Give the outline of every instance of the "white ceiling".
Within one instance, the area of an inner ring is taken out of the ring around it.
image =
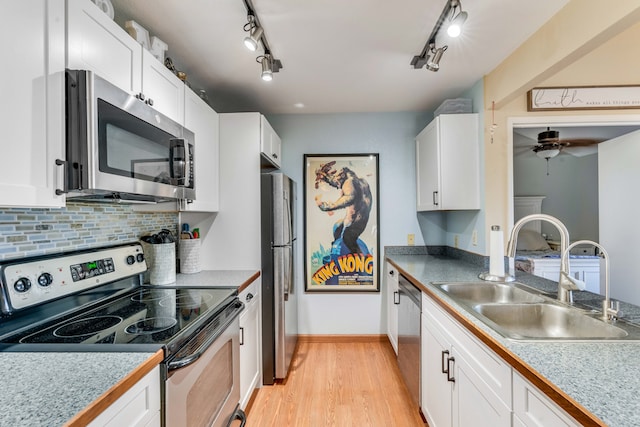
[[[410,67],[411,58],[420,53],[445,5],[445,0],[252,0],[274,56],[282,61],[283,68],[270,83],[260,80],[260,65],[255,61],[256,53],[248,51],[243,45],[246,11],[243,0],[112,0],[116,13],[116,21],[121,25],[131,18],[169,45],[167,56],[171,57],[177,69],[186,72],[193,89],[205,89],[213,107],[220,112],[241,111],[259,111],[267,114],[300,113],[426,111],[435,109],[444,99],[457,97],[488,73],[570,0],[461,0],[462,8],[469,13],[463,36],[450,40],[443,28],[437,39],[437,45],[448,44],[437,73]],[[304,104],[304,108],[295,107],[296,102]]]

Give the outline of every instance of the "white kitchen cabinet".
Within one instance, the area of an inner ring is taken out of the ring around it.
[[[108,407],[89,424],[88,427],[118,427],[122,426],[139,427],[160,427],[161,423],[160,416],[161,399],[160,392],[160,369],[158,365],[153,369]]]
[[[261,128],[261,142],[260,146],[262,155],[270,161],[275,167],[279,168],[281,165],[281,139],[264,116],[261,116],[260,124]]]
[[[240,406],[243,410],[247,405],[255,388],[260,386],[262,378],[261,373],[262,358],[261,349],[261,314],[260,279],[257,279],[239,295],[240,300],[246,305],[240,317]]]
[[[184,117],[184,83],[114,21],[89,0],[67,0],[67,68],[90,70],[130,94],[143,95],[143,100],[155,109],[173,120],[182,124]]]
[[[421,407],[431,427],[449,427],[484,426],[498,427],[511,425],[511,367],[483,344],[469,334],[436,305],[423,293],[422,304],[421,394]]]
[[[560,407],[543,394],[533,385],[516,371],[513,375],[513,410],[514,426],[519,427],[576,427],[580,425]]]
[[[122,28],[90,0],[67,0],[67,67],[71,69],[90,70],[122,89],[132,94],[139,94],[142,90],[141,74],[142,66],[142,46],[125,32]]]
[[[4,17],[0,32],[5,73],[0,85],[3,100],[0,106],[0,119],[3,134],[2,141],[3,155],[0,161],[0,207],[60,207],[65,205],[65,195],[56,195],[56,189],[63,189],[63,167],[56,165],[56,159],[65,160],[64,95],[65,5],[64,0],[35,0],[26,2],[2,2],[1,12]]]
[[[398,353],[398,315],[399,293],[399,288],[398,279],[399,274],[395,268],[389,262],[385,262],[387,297],[387,335],[397,356]]]
[[[417,211],[454,210],[469,210],[480,209],[480,187],[478,125],[478,114],[443,114],[438,116],[423,130],[416,136],[416,169]]]
[[[184,82],[178,78],[175,74],[159,61],[147,50],[142,48],[142,72],[141,76],[142,90],[146,101],[156,110],[193,131],[185,122],[185,100],[186,92],[192,92],[186,88]],[[127,33],[126,37],[131,37]]]
[[[195,172],[196,200],[183,206],[185,211],[198,212],[217,212],[219,208],[220,179],[219,174],[219,114],[214,110],[192,90],[187,88],[184,94],[184,126],[195,134]]]

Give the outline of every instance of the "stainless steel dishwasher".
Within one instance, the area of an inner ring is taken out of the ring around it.
[[[415,403],[419,405],[420,363],[420,328],[421,306],[421,291],[400,274],[399,281],[398,338],[398,364],[407,388]]]

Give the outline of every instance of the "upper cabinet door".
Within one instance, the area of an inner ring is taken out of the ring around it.
[[[281,140],[265,117],[261,115],[261,151],[264,157],[268,159],[275,167],[280,168],[281,164]]]
[[[63,186],[63,168],[56,165],[56,159],[65,160],[64,143],[64,60],[65,38],[64,18],[65,0],[36,0],[26,2],[3,2],[1,7],[3,16],[8,17],[0,28],[0,37],[4,61],[11,70],[0,81],[0,92],[4,101],[0,104],[0,123],[2,127],[2,143],[3,155],[0,161],[0,207],[64,207],[65,197],[56,195],[56,189]]]
[[[186,205],[185,210],[201,212],[217,212],[219,208],[219,118],[217,113],[196,94],[190,89],[185,89],[185,99],[184,103],[185,111],[184,117],[185,127],[195,133],[195,176],[196,200]]]
[[[145,96],[145,101],[155,109],[178,123],[183,124],[185,113],[185,84],[172,72],[162,63],[155,58],[148,50],[142,48],[142,91]]]
[[[79,69],[90,70],[122,89],[132,94],[141,93],[141,76],[142,46],[104,13],[92,2],[87,0],[72,0],[67,2],[67,67],[71,69]]]
[[[480,164],[478,130],[478,114],[442,114],[435,118],[416,138],[416,165],[417,211],[448,210],[469,210],[480,209]]]

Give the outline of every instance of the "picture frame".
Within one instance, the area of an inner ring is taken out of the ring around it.
[[[380,292],[379,219],[379,157],[377,153],[365,154],[305,154],[303,161],[304,260],[305,292]]]
[[[640,108],[640,85],[611,85],[607,86],[577,86],[555,87],[538,87],[527,91],[527,108],[528,112],[539,111],[593,110],[622,109],[631,109]]]

